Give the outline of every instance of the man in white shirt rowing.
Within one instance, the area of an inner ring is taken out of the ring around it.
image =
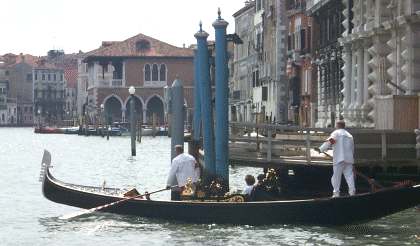
[[[177,156],[172,160],[171,167],[167,181],[167,188],[177,185],[179,187],[172,188],[171,193],[171,200],[180,200],[180,196],[182,189],[187,183],[190,178],[193,184],[199,180],[200,176],[200,169],[195,159],[192,155],[185,153],[182,145],[176,145],[175,148]]]
[[[333,175],[331,181],[333,188],[333,197],[340,197],[340,188],[342,175],[344,174],[347,183],[349,188],[349,195],[351,196],[355,195],[356,190],[355,189],[353,168],[354,158],[353,156],[354,152],[354,143],[353,136],[349,132],[345,130],[345,123],[343,120],[339,120],[336,124],[336,130],[332,132],[330,136],[327,140],[319,149],[320,152],[325,152],[328,148],[332,146],[333,150]]]

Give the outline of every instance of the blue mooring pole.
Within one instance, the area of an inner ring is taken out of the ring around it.
[[[201,103],[200,82],[199,84],[200,76],[200,72],[198,64],[198,53],[196,49],[194,52],[194,103],[193,124],[193,138],[194,144],[198,144],[200,140],[201,128]]]
[[[216,143],[216,174],[222,181],[227,188],[229,187],[228,146],[229,131],[228,130],[228,83],[227,50],[226,29],[228,25],[228,22],[221,18],[221,13],[219,8],[217,20],[212,24],[215,29],[215,49],[216,53],[215,58],[215,83],[216,87],[215,89],[216,93],[215,98],[216,124],[215,139]]]
[[[200,29],[195,35],[197,42],[197,53],[199,76],[199,81],[201,93],[201,105],[202,121],[203,137],[204,141],[203,145],[204,149],[204,179],[205,183],[211,182],[214,177],[216,173],[215,166],[213,130],[212,103],[211,91],[210,78],[210,74],[209,55],[207,39],[209,34],[202,30],[202,25],[200,21]]]
[[[171,122],[171,160],[176,157],[175,146],[178,145],[184,145],[184,92],[182,82],[177,78],[172,84],[170,91],[170,100]]]

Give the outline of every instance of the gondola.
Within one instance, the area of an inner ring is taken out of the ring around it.
[[[372,193],[359,194],[351,197],[330,198],[330,197],[311,199],[276,201],[250,202],[184,201],[164,201],[141,199],[134,199],[100,210],[104,212],[160,219],[198,223],[209,223],[243,225],[280,224],[298,224],[321,225],[327,226],[357,224],[371,221],[415,206],[420,204],[420,185],[388,188]],[[71,206],[88,209],[123,199],[124,189],[86,186],[72,184],[63,182],[53,177],[50,169],[51,157],[48,151],[44,151],[40,178],[43,194],[46,198],[54,202]]]

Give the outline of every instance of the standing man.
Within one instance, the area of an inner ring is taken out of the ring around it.
[[[198,181],[200,177],[200,169],[195,159],[192,155],[185,153],[182,145],[176,145],[175,148],[176,153],[176,157],[172,161],[171,167],[168,178],[167,183],[167,188],[175,185],[179,186],[171,189],[171,200],[180,200],[180,196],[182,191],[182,187],[186,185],[189,178],[194,184]]]
[[[344,174],[347,183],[349,188],[349,195],[351,196],[355,195],[355,189],[353,168],[354,158],[353,156],[354,152],[354,143],[353,136],[349,132],[345,130],[345,123],[342,119],[336,122],[336,130],[332,132],[330,136],[327,140],[318,150],[320,153],[326,151],[331,145],[333,149],[333,175],[331,181],[333,188],[333,197],[340,197],[340,188],[342,175]]]

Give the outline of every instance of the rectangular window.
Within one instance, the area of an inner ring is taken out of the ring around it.
[[[32,82],[32,73],[28,73],[26,78],[27,82]]]
[[[269,87],[265,86],[263,87],[262,88],[262,101],[267,101],[268,99],[268,88]]]
[[[303,80],[304,84],[303,89],[304,87],[304,94],[307,94],[308,92],[308,74],[309,70],[304,70],[304,76]]]
[[[300,34],[301,38],[301,49],[304,50],[307,48],[306,45],[306,30],[304,29],[302,29]]]
[[[42,76],[42,80],[45,80],[45,74],[43,72]]]
[[[55,73],[54,72],[53,77],[54,81],[58,80],[57,79],[57,77]]]
[[[307,30],[307,41],[308,53],[311,53],[312,43],[312,38],[311,40],[312,34],[312,30],[310,26],[309,26]]]
[[[260,86],[259,75],[259,70],[258,70],[254,73],[256,73],[256,82],[257,86]]]
[[[63,81],[63,74],[60,74],[60,81]]]
[[[48,81],[52,80],[51,79],[51,75],[49,73],[48,75],[47,78],[48,76]]]
[[[35,71],[34,76],[35,74],[35,80],[38,80],[38,75]]]

